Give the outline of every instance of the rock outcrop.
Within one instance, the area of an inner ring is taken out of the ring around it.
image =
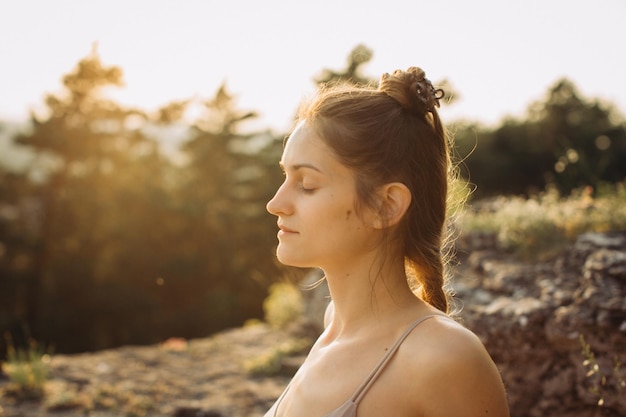
[[[467,326],[479,335],[501,370],[508,392],[512,416],[523,417],[568,416],[626,416],[626,410],[626,317],[626,234],[582,234],[571,249],[552,260],[534,263],[523,263],[492,248],[472,251],[457,276],[458,295],[465,305],[460,315]]]

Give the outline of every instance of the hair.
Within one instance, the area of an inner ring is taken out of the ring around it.
[[[397,228],[397,233],[384,239],[400,238],[407,276],[418,285],[411,285],[417,296],[443,312],[448,312],[450,295],[447,289],[446,263],[443,248],[447,240],[446,214],[449,183],[454,177],[450,159],[450,143],[436,109],[444,94],[442,90],[434,88],[421,68],[412,67],[405,71],[398,70],[382,76],[378,87],[369,86],[339,85],[322,87],[312,99],[303,103],[298,111],[298,120],[305,120],[334,152],[340,161],[355,172],[357,211],[363,204],[373,208],[377,207],[375,199],[377,187],[392,182],[402,182],[411,192],[411,204]]]

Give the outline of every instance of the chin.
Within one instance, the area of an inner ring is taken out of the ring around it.
[[[298,256],[294,256],[294,254],[290,254],[284,253],[279,250],[276,255],[279,262],[284,265],[293,267],[304,268],[310,268],[315,266]]]

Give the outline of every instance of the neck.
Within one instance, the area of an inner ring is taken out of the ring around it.
[[[403,258],[398,260],[377,264],[373,262],[355,262],[352,267],[348,267],[344,264],[341,268],[324,268],[330,292],[334,305],[334,313],[331,321],[328,326],[332,338],[352,335],[364,328],[372,329],[378,326],[388,326],[391,320],[404,320],[405,315],[413,317],[421,311],[427,311],[425,303],[418,299],[411,291],[408,285],[405,272]]]

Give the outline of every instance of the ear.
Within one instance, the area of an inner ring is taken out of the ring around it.
[[[380,229],[398,224],[401,220],[408,209],[412,200],[411,192],[405,184],[399,182],[387,183],[378,189],[379,204],[379,214],[374,221],[374,227]]]

